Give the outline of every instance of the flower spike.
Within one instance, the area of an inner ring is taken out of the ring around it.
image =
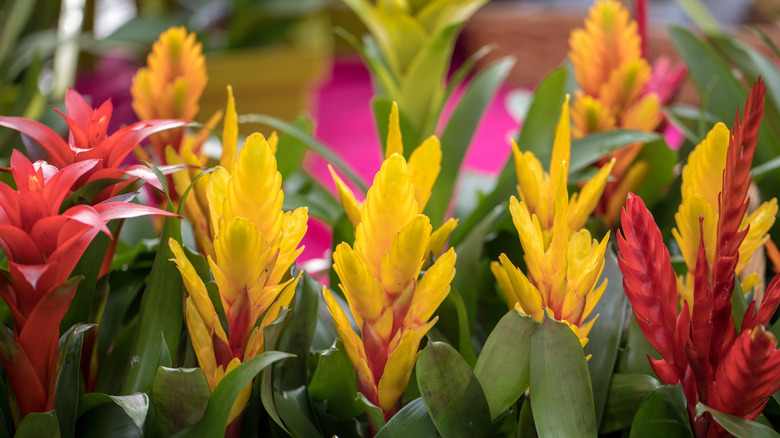
[[[362,206],[354,246],[343,242],[337,246],[333,256],[335,270],[341,281],[340,285],[361,335],[354,332],[345,312],[328,289],[323,288],[323,294],[347,353],[358,375],[358,389],[373,403],[382,409],[386,420],[393,416],[400,408],[400,399],[408,383],[417,355],[420,341],[437,320],[430,318],[448,293],[454,274],[455,254],[452,248],[442,255],[419,277],[433,245],[442,245],[446,239],[435,237],[428,217],[420,213],[412,171],[402,156],[396,153],[386,159],[378,172]],[[440,246],[435,254],[442,252]]]

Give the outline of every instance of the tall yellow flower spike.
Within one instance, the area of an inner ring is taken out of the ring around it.
[[[614,160],[603,166],[593,178],[585,184],[580,192],[569,197],[567,187],[571,139],[567,95],[556,131],[549,173],[544,172],[538,159],[530,152],[521,153],[515,143],[513,146],[520,200],[513,196],[510,200],[510,211],[524,251],[528,275],[516,268],[505,254],[501,254],[498,262],[491,262],[491,269],[510,307],[539,320],[547,313],[553,318],[566,323],[580,339],[583,347],[596,317],[587,320],[606,287],[606,280],[596,288],[596,283],[603,269],[605,252],[609,234],[599,242],[591,237],[590,232],[582,228],[601,195]]]
[[[172,27],[160,35],[147,59],[147,67],[139,69],[133,80],[131,91],[133,98],[133,109],[140,120],[178,118],[190,120],[195,117],[199,109],[198,102],[207,81],[205,58],[202,53],[202,45],[196,41],[196,34],[187,32],[184,27]],[[165,159],[165,146],[170,145],[179,150],[184,133],[184,128],[165,131],[151,136],[153,148],[159,160]]]
[[[415,190],[414,195],[418,209],[417,213],[422,213],[430,197],[432,188],[441,169],[440,165],[442,157],[441,147],[438,138],[434,136],[430,136],[419,145],[412,153],[407,164],[411,180]],[[356,197],[346,184],[335,172],[333,168],[329,166],[332,177],[336,185],[341,203],[353,227],[357,227],[361,221],[361,211],[363,204],[357,201]],[[403,155],[403,146],[399,118],[398,105],[394,102],[391,107],[385,151],[385,158],[389,159],[393,154]],[[457,224],[457,219],[450,219],[435,231],[426,252],[426,258],[432,253],[435,255],[441,253],[450,234]]]
[[[575,95],[572,114],[574,138],[580,138],[589,134],[618,128],[653,132],[662,121],[659,97],[654,93],[644,93],[645,87],[650,78],[651,68],[641,54],[641,41],[636,22],[631,20],[628,10],[617,0],[597,0],[585,21],[585,26],[572,31],[569,41],[570,48],[569,55],[574,67],[574,72],[581,88]],[[634,162],[640,151],[641,144],[632,144],[612,153],[610,157],[617,160],[611,173],[615,180],[607,185],[603,200],[598,209],[608,224],[615,223],[628,192],[634,190],[647,178],[646,165]]]
[[[720,183],[726,164],[730,132],[724,123],[717,123],[706,137],[689,155],[688,160],[682,171],[682,201],[675,216],[676,226],[671,232],[679,246],[689,272],[678,277],[678,291],[680,298],[688,302],[689,310],[693,312],[693,280],[700,239],[699,217],[703,219],[702,224],[705,254],[709,265],[713,264],[719,213],[719,203]],[[774,198],[762,204],[752,213],[743,218],[740,232],[749,226],[748,233],[739,248],[739,259],[735,272],[740,275],[749,262],[755,251],[769,239],[768,232],[774,223],[778,209],[777,200]],[[742,281],[743,290],[747,292],[761,280],[754,272]]]
[[[555,216],[555,200],[558,193],[558,186],[562,184],[565,188],[567,184],[571,144],[571,132],[569,112],[569,98],[567,94],[556,130],[550,166],[550,174],[544,171],[541,163],[531,151],[521,152],[513,140],[513,153],[518,182],[517,188],[520,199],[531,214],[537,216],[546,246],[550,242]],[[570,232],[574,233],[582,228],[598,202],[601,196],[614,163],[614,158],[605,165],[586,183],[578,194],[573,194],[568,203],[568,225]]]
[[[223,330],[205,286],[178,243],[170,238],[169,243],[188,292],[186,303],[186,321],[199,364],[212,391],[224,376],[241,363],[262,353],[264,349],[263,329],[277,318],[282,307],[290,306],[300,276],[284,280],[285,275],[303,248],[298,246],[307,229],[307,209],[303,207],[287,214],[281,210],[283,196],[281,182],[272,148],[262,135],[256,133],[248,137],[240,151],[231,173],[222,167],[214,172],[206,190],[210,209],[213,255],[208,256],[209,265],[218,289],[228,326],[227,335]],[[251,389],[250,384],[232,406],[231,421],[243,410]]]
[[[203,254],[214,258],[215,254],[212,242],[214,238],[207,194],[211,174],[206,174],[195,180],[200,173],[208,166],[208,157],[202,153],[194,153],[195,148],[190,145],[190,137],[186,135],[181,150],[177,153],[175,149],[169,145],[165,149],[167,163],[172,165],[183,164],[190,166],[187,170],[173,173],[172,177],[176,193],[180,199],[191,184],[195,182],[185,202],[184,216],[192,223],[198,251]],[[238,127],[236,105],[231,86],[226,86],[228,95],[223,123],[222,150],[219,165],[230,173],[234,165],[238,148]],[[275,132],[266,140],[275,153],[278,138]]]
[[[428,216],[420,214],[411,170],[401,155],[392,154],[383,164],[367,194],[366,201],[362,207],[354,245],[339,244],[334,253],[334,268],[341,282],[340,287],[346,298],[352,315],[360,331],[360,338],[353,330],[347,315],[327,288],[323,288],[323,294],[347,353],[357,373],[359,391],[383,410],[385,419],[389,419],[400,407],[400,399],[408,383],[418,352],[420,340],[437,320],[429,320],[448,293],[455,271],[456,254],[452,248],[438,258],[418,280],[431,241],[435,239]]]

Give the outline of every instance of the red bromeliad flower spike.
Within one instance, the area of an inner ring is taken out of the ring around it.
[[[0,125],[22,132],[36,141],[45,149],[47,161],[61,169],[73,163],[95,159],[99,160],[75,183],[74,190],[91,181],[102,179],[120,179],[126,174],[144,179],[160,189],[159,183],[155,175],[144,166],[136,165],[123,170],[119,169],[123,161],[130,153],[136,145],[154,133],[183,126],[188,122],[181,120],[148,120],[124,127],[107,136],[107,128],[114,108],[110,99],[94,110],[81,95],[70,88],[65,95],[66,114],[60,113],[68,125],[70,131],[68,141],[63,140],[57,133],[39,122],[25,118],[0,116]],[[125,185],[115,185],[111,193],[116,194]],[[100,198],[108,198],[108,193]]]
[[[59,325],[75,293],[77,281],[68,281],[71,272],[93,238],[101,231],[110,234],[106,224],[111,220],[151,214],[174,215],[156,208],[125,202],[129,196],[113,198],[95,205],[76,205],[60,213],[61,204],[77,180],[95,168],[100,162],[96,159],[78,161],[60,170],[44,161],[32,163],[19,151],[14,150],[11,159],[11,169],[17,190],[0,183],[0,244],[9,261],[8,271],[10,280],[0,275],[0,295],[9,307],[15,323],[13,336],[0,327],[0,362],[8,375],[18,403],[21,418],[30,412],[40,412],[53,408],[53,382],[59,336]]]
[[[750,171],[763,109],[764,84],[759,80],[748,97],[742,122],[737,118],[731,133],[719,202],[719,212],[714,259],[710,267],[704,245],[704,218],[700,218],[700,238],[694,275],[693,298],[693,312],[689,312],[687,300],[678,316],[676,285],[667,250],[663,243],[660,231],[640,198],[630,194],[622,215],[623,235],[618,237],[620,256],[619,264],[624,277],[624,288],[638,322],[648,340],[664,358],[651,362],[655,371],[664,383],[673,385],[682,382],[690,420],[696,438],[729,436],[707,413],[697,416],[696,405],[700,402],[722,412],[754,420],[761,412],[769,396],[774,393],[780,380],[780,351],[776,349],[776,338],[764,329],[780,304],[780,281],[778,276],[771,282],[757,311],[755,301],[749,305],[738,332],[732,314],[731,300],[736,282],[735,274],[741,244],[748,232],[748,228],[740,230],[747,207],[747,193],[751,178]]]

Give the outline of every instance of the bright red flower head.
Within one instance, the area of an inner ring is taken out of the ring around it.
[[[132,166],[123,170],[119,169],[123,161],[130,153],[136,145],[154,133],[183,126],[188,122],[181,120],[148,120],[124,127],[108,136],[107,129],[114,108],[110,99],[94,110],[81,95],[70,88],[65,96],[66,114],[60,113],[68,125],[70,131],[68,141],[63,140],[57,133],[39,122],[25,118],[0,116],[0,125],[19,131],[37,141],[46,152],[48,162],[61,169],[75,163],[90,160],[99,160],[75,183],[74,190],[91,181],[102,179],[120,179],[126,174],[144,179],[156,186],[159,184],[156,177],[144,166]]]
[[[686,300],[681,313],[677,314],[676,280],[659,229],[640,197],[629,195],[621,218],[623,234],[618,236],[620,252],[619,264],[624,277],[624,288],[638,322],[648,340],[664,358],[650,363],[663,382],[672,385],[682,382],[690,419],[696,437],[729,436],[706,413],[697,417],[696,405],[700,402],[720,411],[750,419],[756,418],[780,381],[780,350],[776,350],[777,340],[765,328],[780,303],[780,276],[771,282],[757,311],[755,301],[748,305],[739,331],[733,319],[731,301],[735,285],[735,271],[739,257],[739,248],[747,233],[747,229],[739,231],[747,206],[747,193],[751,178],[750,170],[763,111],[764,85],[760,79],[749,95],[741,123],[738,114],[730,139],[720,198],[714,261],[710,266],[705,252],[702,227],[694,276],[693,313],[688,308],[690,303]]]
[[[0,336],[0,359],[14,389],[22,417],[30,412],[48,410],[53,402],[53,388],[51,384],[59,337],[59,325],[75,293],[77,282],[68,282],[71,272],[93,238],[101,231],[110,234],[106,225],[110,220],[150,214],[171,214],[154,208],[125,202],[134,195],[117,197],[94,205],[75,205],[61,212],[62,205],[77,180],[92,170],[101,162],[96,158],[76,162],[60,170],[44,161],[30,162],[21,152],[14,150],[11,159],[11,170],[17,189],[0,183],[0,244],[9,261],[8,268],[10,280],[0,275],[0,295],[9,307],[15,324],[13,337],[4,331]]]

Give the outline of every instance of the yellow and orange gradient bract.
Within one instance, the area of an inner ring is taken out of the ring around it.
[[[300,276],[289,278],[289,269],[304,248],[298,246],[307,229],[307,209],[302,207],[290,212],[282,211],[283,194],[281,180],[272,148],[261,134],[256,133],[249,136],[240,151],[231,171],[221,167],[211,174],[206,192],[209,208],[213,255],[207,255],[211,272],[218,287],[221,304],[227,321],[228,333],[224,331],[204,284],[178,243],[172,238],[169,243],[188,292],[185,313],[187,325],[198,360],[212,391],[224,375],[243,362],[256,356],[264,351],[263,329],[277,318],[282,307],[287,307],[292,300]],[[232,407],[231,420],[243,410],[252,388],[248,385]]]

